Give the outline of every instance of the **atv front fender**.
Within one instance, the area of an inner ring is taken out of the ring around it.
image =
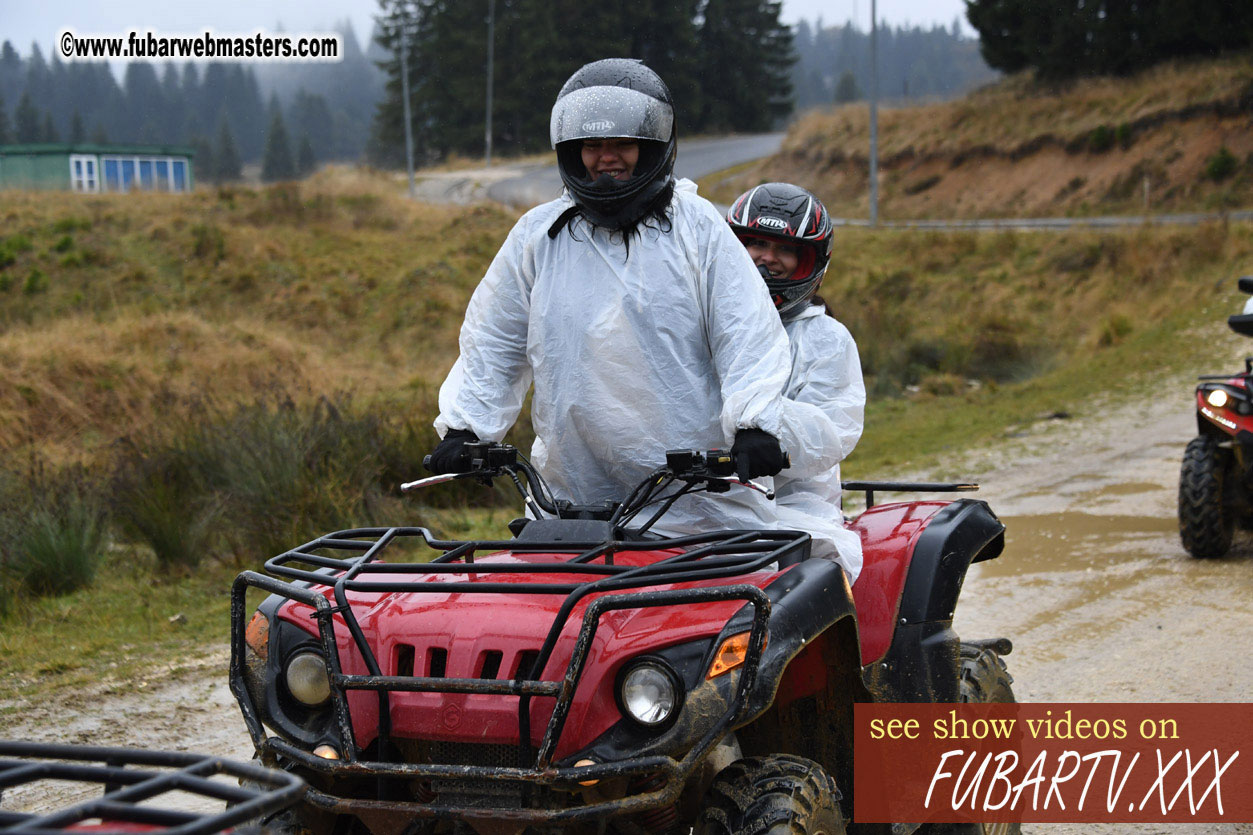
[[[896,625],[889,648],[882,658],[867,666],[863,678],[877,701],[904,702],[958,702],[959,638],[952,629],[952,621],[960,591],[970,564],[998,557],[1004,546],[1004,526],[985,502],[963,498],[949,504],[935,514],[917,540],[911,556],[898,610]]]

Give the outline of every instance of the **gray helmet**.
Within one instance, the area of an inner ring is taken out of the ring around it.
[[[671,181],[676,152],[673,103],[670,92],[660,77],[637,59],[605,59],[582,66],[563,86],[552,109],[550,128],[551,145],[556,149],[561,178],[579,209],[591,222],[617,230],[629,226],[649,211],[656,199]],[[631,178],[621,182],[605,175],[592,182],[581,158],[582,140],[595,138],[629,138],[639,140],[640,157]]]

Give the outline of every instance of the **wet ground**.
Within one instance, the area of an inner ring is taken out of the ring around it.
[[[1195,429],[1189,396],[1190,381],[1178,380],[1168,390],[1172,393],[1131,414],[1124,411],[1071,420],[1049,420],[1012,432],[1004,443],[973,456],[962,466],[983,485],[977,497],[987,500],[1008,525],[1007,545],[1001,559],[972,567],[955,621],[964,638],[1010,636],[1015,648],[1008,661],[1019,700],[1070,702],[1201,702],[1248,701],[1253,681],[1253,540],[1246,536],[1226,559],[1199,561],[1188,557],[1179,543],[1175,512],[1179,460]],[[4,735],[48,740],[169,747],[247,758],[252,750],[226,683],[226,652],[212,650],[177,678],[154,677],[147,685],[113,683],[50,703],[24,705],[20,712],[5,716]],[[1126,833],[1253,833],[1253,825],[1139,826],[1058,825],[1025,827],[1028,835],[1122,835]],[[6,802],[54,803],[54,797],[6,798]],[[931,478],[936,474],[915,472],[907,477]]]
[[[1012,464],[980,473],[981,493],[1007,524],[1007,542],[1002,558],[971,568],[955,622],[963,637],[1009,636],[1015,645],[1008,662],[1020,702],[1247,702],[1253,689],[1253,650],[1247,637],[1253,629],[1253,539],[1243,534],[1227,557],[1216,560],[1192,560],[1180,546],[1175,507],[1179,464],[1184,447],[1196,430],[1184,382],[1179,397],[1170,397],[1127,420],[1088,420],[1062,426],[1046,421],[1027,434],[1022,454],[1008,456]],[[1023,831],[1037,835],[1253,832],[1253,824],[1143,825],[1028,825]]]

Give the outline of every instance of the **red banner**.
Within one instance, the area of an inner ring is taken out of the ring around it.
[[[859,704],[855,706],[854,813],[858,822],[1102,822],[1171,823],[1253,822],[1253,704]]]

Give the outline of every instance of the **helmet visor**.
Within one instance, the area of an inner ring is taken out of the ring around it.
[[[638,91],[620,87],[598,86],[575,90],[558,100],[553,108],[550,123],[550,137],[553,148],[562,142],[591,138],[628,138],[666,142],[671,138],[673,127],[673,110],[670,105]]]

